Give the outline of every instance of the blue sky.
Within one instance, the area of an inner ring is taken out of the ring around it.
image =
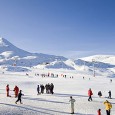
[[[27,51],[32,52],[51,54],[58,55],[62,55],[68,57],[80,57],[98,54],[115,54],[115,46],[114,48],[115,40],[115,0],[0,0],[0,36],[5,38],[12,43],[18,47]]]

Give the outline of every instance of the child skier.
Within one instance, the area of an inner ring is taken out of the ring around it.
[[[101,109],[97,109],[99,110],[97,111],[98,115],[101,115]]]

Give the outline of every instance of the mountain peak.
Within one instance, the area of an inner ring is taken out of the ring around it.
[[[5,39],[2,37],[0,37],[0,40]]]
[[[18,48],[11,43],[7,40],[4,38],[0,37],[0,54],[4,54],[5,53],[6,54],[8,52],[12,52],[12,55],[9,56],[18,56],[16,55],[23,57],[27,55],[30,55],[30,53],[21,49]]]
[[[8,46],[8,43],[7,45],[8,41],[7,40],[1,37],[0,40],[0,46]]]
[[[0,41],[4,42],[7,41],[5,38],[1,37],[0,36]]]

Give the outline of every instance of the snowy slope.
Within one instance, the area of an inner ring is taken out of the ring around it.
[[[93,68],[93,62],[95,67],[98,71],[106,73],[108,73],[108,76],[115,77],[115,56],[113,55],[95,55],[93,56],[92,56],[81,58],[81,60],[84,60],[86,66],[87,64],[88,68],[90,66],[91,68],[91,64]]]
[[[4,74],[0,74],[1,79],[0,90],[0,115],[70,115],[70,104],[69,100],[71,95],[76,100],[75,105],[75,115],[97,115],[97,111],[100,107],[102,114],[102,115],[106,115],[105,107],[103,103],[106,99],[107,101],[108,91],[111,90],[112,92],[112,99],[108,99],[112,104],[112,106],[111,115],[115,115],[115,80],[114,78],[112,83],[110,83],[110,79],[102,76],[93,77],[89,75],[83,74],[81,76],[81,74],[77,72],[72,70],[67,71],[66,70],[62,72],[58,70],[49,69],[42,69],[44,70],[36,69],[31,70],[33,71],[28,72],[29,76],[25,76],[26,72],[16,72],[18,73],[4,71],[6,72]],[[54,93],[53,95],[44,93],[44,94],[37,95],[36,89],[38,84],[42,84],[44,85],[48,83],[53,83],[55,87],[54,88]],[[24,95],[22,99],[23,104],[17,103],[19,104],[15,104],[16,99],[17,100],[14,96],[14,92],[12,91],[15,85],[17,85],[22,91]],[[52,73],[56,74],[55,73],[59,75],[57,78],[47,77],[42,78],[40,74],[45,73],[47,74],[48,72]],[[93,92],[93,97],[92,95],[93,100],[92,102],[88,102],[88,97],[87,92],[89,88],[91,88]],[[11,97],[6,97],[6,92],[5,88],[8,83],[10,87],[10,93]],[[97,94],[99,90],[101,90],[103,95],[100,99]],[[66,74],[67,76],[66,78],[62,78],[61,74]],[[39,76],[35,76],[35,72],[39,74]],[[82,76],[83,77],[84,75],[85,79],[83,80]],[[75,78],[70,78],[70,76],[72,76]]]
[[[91,56],[82,58],[80,59],[87,61],[92,62],[92,60],[94,60],[98,62],[100,62],[107,63],[113,65],[114,64],[115,66],[115,55],[93,55],[95,56]]]

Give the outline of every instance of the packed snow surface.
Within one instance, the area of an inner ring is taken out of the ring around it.
[[[69,100],[71,95],[76,100],[75,105],[75,115],[97,115],[97,110],[100,108],[102,112],[102,115],[105,115],[105,107],[103,103],[105,100],[109,100],[112,104],[112,106],[111,115],[115,115],[115,79],[113,78],[111,83],[110,80],[111,78],[106,77],[108,76],[97,76],[93,77],[93,75],[88,74],[84,73],[80,73],[74,70],[52,69],[36,69],[34,68],[29,71],[27,77],[26,72],[12,72],[4,71],[4,74],[1,67],[0,72],[0,81],[1,79],[0,86],[0,115],[69,115],[70,113],[70,104]],[[41,84],[45,85],[48,83],[53,83],[54,85],[54,94],[45,94],[47,93],[37,95],[36,86]],[[23,104],[17,103],[19,104],[15,104],[16,99],[17,100],[14,96],[14,94],[13,90],[15,85],[16,85],[21,89],[23,94],[22,100]],[[88,101],[88,95],[87,93],[89,88],[91,88],[93,92],[93,101],[91,102]],[[5,89],[7,84],[9,84],[11,97],[6,97],[6,91]],[[49,73],[54,73],[55,77],[42,77],[41,74],[47,74]],[[108,91],[111,90],[112,92],[112,99],[108,99]],[[97,95],[98,91],[102,91],[102,96],[100,99]],[[35,74],[39,74],[39,76],[35,76]],[[62,76],[62,75],[66,75],[66,78]],[[58,73],[58,78],[57,76]],[[84,75],[84,80],[83,78]]]

